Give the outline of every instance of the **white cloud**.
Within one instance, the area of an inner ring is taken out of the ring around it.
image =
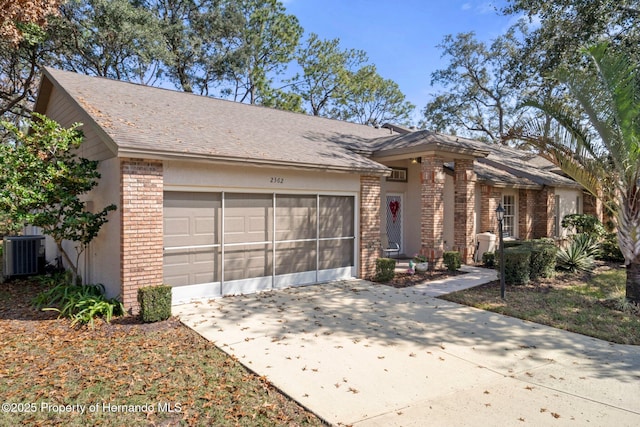
[[[484,2],[477,6],[477,10],[480,14],[495,13],[498,9],[494,2]]]

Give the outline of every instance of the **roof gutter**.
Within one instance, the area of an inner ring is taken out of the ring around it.
[[[119,147],[117,155],[120,158],[140,158],[158,160],[172,160],[195,161],[211,163],[236,165],[240,164],[264,167],[278,167],[302,170],[309,170],[346,173],[357,173],[365,175],[384,176],[389,176],[392,169],[380,164],[380,167],[327,166],[314,163],[300,163],[272,160],[264,160],[222,156],[214,156],[202,154],[186,153],[185,154],[167,151],[150,150],[142,150],[124,147]]]

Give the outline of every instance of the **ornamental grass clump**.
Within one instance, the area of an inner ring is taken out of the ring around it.
[[[595,259],[599,252],[599,246],[596,238],[588,234],[577,234],[571,238],[571,241],[568,247],[558,251],[557,256],[557,269],[568,271],[573,273],[578,272],[587,272],[592,271],[595,265]]]
[[[71,319],[71,326],[78,324],[87,324],[93,328],[95,318],[102,317],[108,324],[113,317],[124,314],[124,305],[115,298],[106,298],[104,285],[100,284],[91,284],[85,285],[73,284],[67,279],[71,276],[63,275],[55,275],[47,276],[40,281],[44,284],[58,284],[36,296],[33,302],[36,307],[46,311],[55,311],[59,313],[59,317],[66,317]]]

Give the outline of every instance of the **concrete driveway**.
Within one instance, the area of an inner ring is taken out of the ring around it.
[[[275,386],[329,423],[337,425],[372,426],[520,426],[640,426],[640,347],[611,344],[603,341],[436,299],[430,295],[446,293],[447,282],[401,289],[355,280],[241,296],[229,297],[174,307],[174,313],[185,323],[256,373],[267,377]],[[464,287],[462,280],[479,280],[484,273],[478,268],[475,273],[453,278],[449,285],[455,288]]]

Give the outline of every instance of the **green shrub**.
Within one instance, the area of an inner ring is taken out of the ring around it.
[[[507,240],[505,241],[504,242],[504,247],[505,249],[510,248],[518,247],[524,244],[525,242],[521,240]]]
[[[124,307],[121,302],[115,299],[107,299],[104,294],[104,287],[102,284],[90,285],[72,285],[65,280],[61,280],[57,285],[52,288],[37,295],[34,301],[35,306],[46,311],[57,311],[60,317],[66,317],[72,319],[71,326],[75,326],[77,323],[88,324],[93,327],[95,317],[103,317],[108,324],[113,316],[124,314]]]
[[[583,271],[591,271],[594,266],[594,261],[599,252],[599,246],[595,237],[588,234],[577,234],[571,238],[571,242],[567,248],[559,250],[557,254],[557,265],[558,269],[574,272]]]
[[[531,250],[525,247],[513,247],[504,249],[504,260],[505,283],[512,285],[520,285],[529,283],[530,279],[530,270]],[[503,260],[498,257],[499,263],[504,261]]]
[[[426,256],[418,254],[417,254],[413,257],[413,261],[417,264],[418,263],[423,263],[428,262]]]
[[[380,282],[387,282],[393,279],[395,275],[396,260],[389,258],[378,258],[376,261],[375,281]]]
[[[603,225],[595,216],[587,214],[569,214],[564,217],[561,222],[562,227],[566,228],[577,234],[587,234],[599,238],[605,235],[606,231]]]
[[[530,279],[534,280],[541,277],[546,278],[552,277],[555,271],[556,265],[557,248],[555,244],[540,240],[533,240],[527,245],[531,251],[530,266]]]
[[[482,256],[482,262],[485,267],[490,268],[494,268],[496,265],[496,256],[494,252],[484,252]]]
[[[139,288],[137,296],[138,302],[140,306],[140,314],[143,322],[147,322],[147,323],[160,321],[168,319],[171,315],[172,295],[170,286],[163,285]]]
[[[620,262],[624,262],[624,257],[620,249],[618,242],[617,233],[613,232],[614,233],[607,233],[604,237],[602,241],[600,241],[600,252],[597,258],[603,260],[607,261]]]
[[[461,256],[459,252],[455,251],[445,251],[443,255],[443,262],[449,271],[454,271],[458,270],[461,266]]]

